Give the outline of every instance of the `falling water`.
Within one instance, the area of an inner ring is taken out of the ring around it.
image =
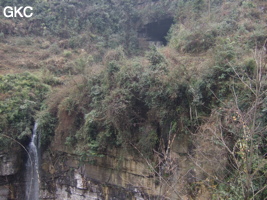
[[[29,151],[28,159],[26,165],[26,200],[39,200],[39,170],[38,151],[38,136],[37,131],[38,123],[35,123],[33,131],[33,133],[31,141],[28,147],[28,153]]]

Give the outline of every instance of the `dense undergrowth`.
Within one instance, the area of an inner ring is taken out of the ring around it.
[[[19,1],[4,1],[0,3],[2,7],[12,4],[21,5],[29,5],[34,7],[34,14],[30,21],[17,18],[12,20],[13,21],[2,19],[0,23],[2,37],[12,34],[15,35],[36,35],[61,39],[66,39],[61,46],[72,49],[79,48],[83,48],[97,53],[96,59],[99,60],[99,56],[103,56],[106,48],[115,48],[122,45],[128,55],[138,54],[138,29],[147,21],[170,15],[174,10],[176,6],[176,1],[169,1],[159,2],[156,6],[145,9],[138,9],[138,5],[144,3],[130,0],[119,1],[115,0],[109,1],[89,0],[91,1],[24,1],[23,3]],[[145,3],[154,3],[150,0]]]
[[[10,146],[13,141],[6,137],[7,136],[19,140],[21,143],[31,136],[31,129],[33,124],[35,120],[34,117],[36,113],[40,108],[45,97],[50,88],[46,85],[41,82],[38,78],[33,75],[29,73],[25,72],[26,73],[12,75],[0,76],[0,89],[1,93],[0,106],[0,131],[6,135],[0,137],[1,150],[6,150],[8,146]]]
[[[164,2],[153,11],[144,13],[134,7],[134,1],[121,1],[121,9],[114,9],[120,1],[84,1],[68,3],[54,1],[52,9],[49,2],[39,2],[40,12],[33,20],[33,32],[43,33],[43,37],[56,37],[65,38],[63,56],[71,60],[72,52],[84,48],[79,58],[73,61],[71,70],[66,72],[58,68],[46,71],[41,79],[45,83],[56,86],[54,90],[46,99],[38,115],[43,147],[47,148],[49,144],[59,138],[69,152],[79,155],[83,162],[90,161],[96,157],[105,155],[110,148],[122,148],[136,155],[140,155],[153,162],[155,152],[166,153],[170,144],[170,138],[188,134],[191,138],[193,153],[189,155],[193,163],[210,163],[214,168],[208,172],[202,172],[203,176],[189,185],[187,189],[192,198],[198,199],[199,187],[205,187],[210,193],[212,199],[262,199],[267,195],[266,176],[266,153],[267,149],[266,134],[266,38],[266,1],[209,1],[199,0]],[[1,120],[0,131],[6,133],[8,129],[13,138],[20,139],[24,134],[29,135],[33,117],[40,108],[44,95],[48,91],[47,87],[36,78],[28,74],[1,76],[1,85],[2,93],[0,106]],[[138,51],[136,24],[143,18],[163,16],[162,6],[170,7],[177,4],[175,20],[167,38],[169,42],[166,47],[152,47],[142,57]],[[52,77],[70,73],[63,85]],[[209,146],[200,145],[208,140]],[[7,91],[12,91],[19,95],[12,95]],[[169,177],[173,173],[169,171],[165,175]],[[196,164],[192,169],[200,167]]]

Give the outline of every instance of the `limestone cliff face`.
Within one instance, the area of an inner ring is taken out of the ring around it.
[[[81,161],[79,155],[73,154],[71,149],[66,147],[63,140],[56,140],[57,136],[55,136],[49,150],[43,153],[41,168],[41,186],[40,199],[79,200],[121,200],[174,199],[188,200],[193,198],[200,199],[211,199],[211,194],[202,182],[208,182],[207,173],[213,173],[219,176],[223,174],[224,169],[227,164],[227,156],[223,157],[218,160],[215,156],[219,152],[221,156],[226,154],[225,150],[219,147],[206,137],[201,134],[206,129],[206,134],[213,134],[208,132],[204,124],[199,133],[194,136],[194,143],[191,135],[186,134],[174,135],[173,138],[169,138],[168,148],[164,148],[154,151],[153,158],[149,160],[143,157],[141,153],[127,152],[127,149],[110,149],[102,157],[98,157],[89,161]]]
[[[184,184],[190,180],[190,174],[194,173],[190,169],[188,154],[190,146],[189,139],[186,135],[174,141],[171,150],[165,158],[159,157],[155,154],[155,161],[158,166],[139,155],[128,153],[121,149],[114,149],[109,151],[103,157],[97,158],[92,162],[80,162],[78,155],[71,154],[64,146],[64,144],[57,141],[56,146],[52,144],[52,148],[50,152],[44,152],[42,159],[42,180],[40,199],[46,199],[95,200],[108,200],[112,199],[123,200],[127,199],[132,200],[159,199],[178,199],[182,198],[187,199],[187,193]]]
[[[20,157],[19,158],[20,154],[21,153],[15,152],[9,151],[11,152],[1,152],[0,155],[0,176],[6,176],[13,175],[17,173],[21,165],[21,161],[22,161]]]
[[[22,150],[19,148],[11,148],[13,149],[7,152],[0,152],[0,200],[19,199],[20,196],[23,189],[23,184],[21,180],[21,173],[23,166],[22,154]]]
[[[102,158],[98,158],[92,163],[81,163],[78,156],[69,154],[65,152],[61,152],[53,151],[53,154],[44,154],[42,166],[43,173],[41,197],[45,199],[79,199],[130,199],[137,200],[147,199],[148,195],[153,196],[155,191],[159,189],[154,182],[153,176],[149,169],[143,161],[137,159],[130,155],[126,156],[126,154],[122,161],[120,157],[121,152],[119,150],[110,152]],[[147,193],[150,189],[151,191]]]
[[[41,176],[40,199],[54,200],[52,199],[63,200],[127,200],[166,199],[190,199],[190,195],[188,190],[187,185],[196,181],[196,178],[200,179],[205,179],[202,171],[194,167],[194,162],[192,162],[192,146],[190,137],[187,135],[181,135],[174,139],[168,151],[162,151],[160,157],[155,151],[153,162],[146,159],[140,155],[127,152],[123,149],[114,149],[107,151],[103,157],[99,157],[90,162],[81,162],[79,155],[72,154],[70,149],[66,148],[63,141],[52,142],[51,147],[42,154],[41,165]],[[22,156],[22,152],[18,151],[8,153],[1,153],[0,173],[0,200],[18,199],[24,200],[24,180],[22,168],[23,168]],[[203,188],[199,188],[200,194],[198,195],[200,199],[210,199],[210,194]],[[202,140],[198,136],[197,141],[201,144],[209,145],[206,140]],[[225,165],[222,161],[219,165]],[[197,151],[195,156],[198,156]]]

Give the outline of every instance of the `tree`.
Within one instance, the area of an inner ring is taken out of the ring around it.
[[[250,62],[249,69],[245,67],[240,68],[232,67],[234,74],[232,77],[232,99],[222,102],[221,108],[213,111],[209,119],[200,129],[197,136],[195,155],[190,157],[192,161],[204,177],[201,177],[205,182],[207,188],[211,189],[215,199],[256,199],[266,199],[267,193],[267,184],[266,179],[267,167],[266,152],[267,148],[266,133],[266,116],[265,118],[267,84],[266,80],[267,76],[264,73],[266,65],[263,51],[255,50],[254,56],[254,60]],[[207,165],[211,166],[212,170],[207,170]]]

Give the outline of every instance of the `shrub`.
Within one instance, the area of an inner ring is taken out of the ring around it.
[[[53,43],[49,48],[50,49],[48,49],[51,54],[55,54],[58,55],[61,51],[61,50],[57,43]]]
[[[153,46],[150,51],[147,52],[146,56],[150,62],[152,66],[153,65],[156,66],[156,65],[160,65],[161,64],[166,63],[166,61],[163,55],[159,52],[155,46]]]
[[[266,42],[267,37],[265,33],[266,33],[266,27],[264,27],[260,24],[255,27],[255,31],[253,31],[253,35],[252,33],[247,42],[247,43],[250,49],[251,48],[255,48],[255,46],[259,48],[262,48],[264,44],[265,40]]]
[[[90,42],[89,37],[85,35],[76,35],[78,36],[73,36],[69,39],[68,40],[68,47],[73,49],[85,46],[86,43]]]
[[[236,56],[235,45],[236,45],[235,41],[230,39],[231,38],[218,38],[216,43],[216,47],[214,49],[214,57],[216,64],[221,65],[228,65]]]
[[[44,111],[39,112],[37,116],[38,128],[39,135],[42,149],[45,149],[50,143],[54,134],[57,121],[56,117],[46,110],[42,110]]]
[[[170,45],[176,49],[180,51],[182,51],[186,53],[199,53],[204,52],[213,47],[215,44],[216,39],[215,39],[218,34],[216,30],[211,29],[209,30],[204,30],[208,28],[206,27],[200,27],[195,30],[186,29],[185,27],[181,25],[178,29],[173,28],[172,31],[170,38]]]
[[[124,50],[122,46],[120,46],[114,49],[108,50],[105,54],[103,60],[104,64],[106,64],[112,61],[122,61],[125,57],[125,55]]]
[[[29,131],[32,127],[32,124],[34,120],[34,116],[37,111],[40,107],[42,102],[44,99],[46,94],[49,90],[49,87],[41,82],[38,78],[29,73],[23,73],[21,74],[16,74],[10,75],[0,76],[0,89],[2,97],[0,100],[0,116],[4,117],[4,120],[1,120],[0,125],[0,131],[5,134],[15,139],[25,139],[25,136],[29,136]]]
[[[62,82],[51,73],[48,69],[44,69],[42,72],[41,78],[43,83],[44,83],[48,85],[54,86],[62,84]]]
[[[20,37],[16,38],[16,41],[15,41],[17,45],[27,45],[28,46],[33,44],[33,38],[29,37]]]
[[[68,50],[64,50],[63,55],[64,57],[68,58],[72,56],[72,52]]]

